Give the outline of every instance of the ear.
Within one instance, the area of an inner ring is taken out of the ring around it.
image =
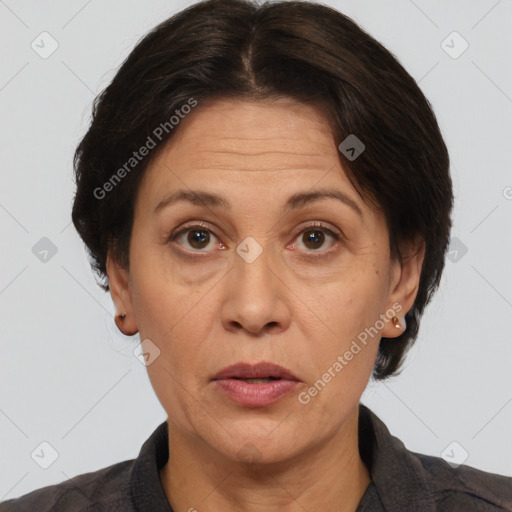
[[[109,251],[106,260],[106,268],[109,284],[111,296],[114,303],[116,312],[115,321],[117,326],[122,333],[128,336],[134,335],[138,332],[138,328],[133,307],[131,290],[129,278],[129,271],[121,266]],[[118,316],[124,314],[124,319]]]
[[[392,268],[390,286],[390,293],[387,306],[387,311],[394,309],[400,325],[397,327],[388,315],[383,329],[381,335],[387,338],[394,338],[400,336],[405,330],[406,325],[405,318],[406,313],[412,308],[417,295],[425,253],[425,243],[422,237],[418,237],[413,241],[409,241],[401,246],[402,262],[397,259],[391,262]]]

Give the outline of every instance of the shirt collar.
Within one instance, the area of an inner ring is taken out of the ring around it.
[[[372,491],[376,490],[385,512],[401,512],[406,509],[424,512],[435,512],[435,503],[420,460],[411,453],[398,438],[392,436],[384,423],[367,407],[362,402],[359,406],[359,449],[363,460],[369,469],[372,481],[367,492],[373,486]],[[139,454],[132,467],[130,477],[130,490],[133,503],[136,509],[141,511],[150,510],[157,512],[173,512],[160,480],[160,472],[169,458],[168,443],[168,426],[166,421],[158,426],[142,446]]]
[[[130,489],[132,502],[136,510],[141,511],[145,511],[150,510],[154,512],[174,512],[168,501],[160,479],[160,469],[164,467],[169,457],[168,442],[168,429],[167,420],[159,425],[142,446],[139,454],[132,467],[130,477]]]
[[[412,510],[424,512],[436,512],[435,501],[423,467],[421,461],[411,452],[406,448],[402,441],[392,435],[379,417],[363,404],[359,405],[359,448],[361,456],[368,468],[376,491],[386,512],[401,512],[405,510]]]

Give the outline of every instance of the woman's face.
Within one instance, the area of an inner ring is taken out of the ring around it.
[[[404,331],[391,324],[393,314],[402,319],[415,300],[422,258],[412,258],[402,266],[390,259],[388,232],[383,214],[367,207],[351,184],[341,166],[338,146],[325,119],[313,108],[290,100],[268,103],[222,100],[202,109],[200,105],[180,122],[179,129],[147,170],[138,191],[130,249],[130,268],[128,272],[107,261],[111,288],[118,312],[128,313],[123,324],[138,329],[148,358],[147,369],[153,387],[174,428],[184,437],[234,460],[248,458],[273,463],[302,454],[341,432],[346,420],[354,417],[373,368],[381,336],[396,337]],[[264,390],[274,385],[234,382],[240,393],[230,396],[213,378],[222,369],[239,362],[254,364],[265,360],[288,369],[297,378],[287,393],[258,401],[258,391],[243,395],[244,386],[259,386]],[[219,200],[161,202],[179,192],[218,195]],[[310,195],[329,191],[341,198]]]

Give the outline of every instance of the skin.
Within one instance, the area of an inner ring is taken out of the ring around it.
[[[388,235],[384,214],[367,206],[348,179],[327,122],[315,108],[285,98],[272,102],[221,100],[196,108],[179,124],[179,129],[146,170],[137,195],[130,249],[130,269],[122,268],[109,253],[107,271],[117,313],[127,313],[120,327],[125,334],[140,332],[140,340],[149,339],[161,352],[146,368],[152,385],[168,416],[170,459],[160,473],[161,481],[171,506],[177,511],[301,511],[305,510],[354,511],[372,479],[358,452],[358,404],[374,366],[380,335],[391,338],[403,333],[387,317],[382,328],[307,405],[300,402],[297,394],[311,387],[351,345],[357,336],[397,303],[401,306],[400,319],[412,307],[418,288],[424,252],[421,242],[404,247],[404,263],[390,259]],[[298,390],[265,407],[241,406],[219,391],[211,380],[219,370],[239,361],[251,362],[270,361],[290,369],[301,381]],[[177,189],[202,190],[222,195],[231,206],[231,211],[181,201],[154,213],[156,205]],[[281,205],[295,192],[310,192],[321,188],[336,189],[351,197],[363,214],[334,199],[324,199],[282,214]],[[254,237],[263,252],[250,264],[235,251],[246,237]],[[205,225],[210,238],[201,242],[200,234],[186,233],[168,243],[169,235],[200,222]],[[315,221],[340,234],[339,242],[326,231],[317,243],[310,240],[320,228],[308,228]]]

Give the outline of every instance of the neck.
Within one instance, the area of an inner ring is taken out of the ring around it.
[[[213,512],[220,510],[228,512],[300,512],[318,509],[319,502],[323,511],[354,512],[371,481],[369,471],[361,459],[358,448],[358,406],[335,434],[320,445],[316,445],[288,460],[271,464],[246,464],[223,456],[176,427],[169,418],[169,460],[160,472],[161,481],[168,500],[174,510]]]

